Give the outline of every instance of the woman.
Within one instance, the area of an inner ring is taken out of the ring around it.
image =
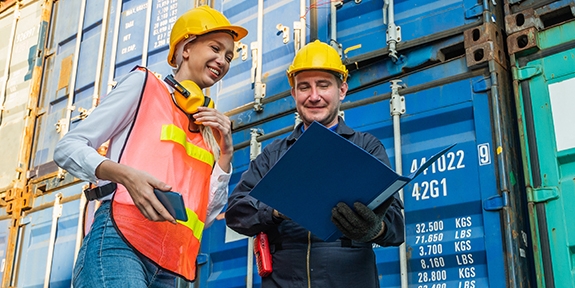
[[[90,190],[86,197],[99,199],[102,203],[96,214],[90,233],[85,237],[74,268],[73,283],[75,287],[174,287],[177,274],[189,281],[195,280],[195,259],[199,250],[202,230],[213,221],[226,202],[233,149],[230,120],[222,113],[214,109],[210,99],[201,95],[201,89],[211,87],[227,73],[233,56],[234,43],[247,35],[245,28],[231,25],[222,13],[206,6],[199,6],[179,17],[171,30],[168,63],[175,68],[174,74],[162,81],[144,67],[137,67],[119,82],[88,117],[61,139],[56,148],[54,159],[57,164],[78,178],[98,184],[98,188]],[[176,221],[154,194],[154,190],[172,191],[182,193],[187,221]],[[95,149],[110,139],[107,157],[99,155]]]

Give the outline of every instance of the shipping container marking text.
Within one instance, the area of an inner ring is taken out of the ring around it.
[[[438,220],[421,223],[415,223],[415,245],[419,244],[419,247],[414,247],[418,252],[418,256],[421,257],[420,262],[421,267],[424,271],[416,273],[416,282],[423,284],[416,287],[421,288],[447,288],[447,283],[428,283],[431,282],[443,282],[448,281],[448,276],[446,268],[446,257],[452,257],[443,255],[444,251],[444,235],[451,233],[444,228],[444,220]],[[475,262],[472,251],[472,243],[471,241],[473,221],[471,216],[462,216],[454,219],[455,229],[454,246],[455,258],[457,266],[457,278],[462,280],[458,282],[458,288],[476,288],[476,280],[470,279],[477,276],[476,269],[473,265]]]
[[[416,201],[437,198],[448,195],[446,178],[441,178],[443,179],[418,182],[413,183],[412,196]],[[423,171],[422,175],[427,175],[428,171],[432,174],[445,172],[446,171],[451,171],[465,168],[464,159],[465,154],[463,150],[459,150],[455,152],[449,152],[443,155],[429,167]],[[415,172],[420,167],[427,162],[426,157],[419,159],[413,159],[411,167],[411,173]]]

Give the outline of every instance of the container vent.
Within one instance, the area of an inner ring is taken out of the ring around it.
[[[442,49],[440,51],[443,55],[443,57],[444,61],[448,61],[448,60],[457,58],[465,55],[466,52],[463,41],[459,43]]]
[[[540,18],[543,23],[544,28],[549,28],[549,27],[575,19],[575,17],[572,12],[570,6],[566,6],[566,7],[561,8],[546,14],[540,16]]]

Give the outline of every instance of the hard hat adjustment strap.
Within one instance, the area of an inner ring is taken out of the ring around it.
[[[183,40],[176,44],[174,55],[175,59],[176,67],[180,68],[180,66],[183,61],[183,56],[182,56],[184,48],[187,44],[195,39],[196,39],[196,35],[187,35],[188,38]]]

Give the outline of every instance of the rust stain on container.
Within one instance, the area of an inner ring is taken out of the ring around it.
[[[73,54],[61,60],[61,68],[58,83],[58,90],[69,87],[68,86],[70,81],[70,77],[72,69],[73,63],[73,59],[74,55]]]
[[[0,1],[0,13],[6,10],[16,3],[19,0],[2,0],[4,1]]]

